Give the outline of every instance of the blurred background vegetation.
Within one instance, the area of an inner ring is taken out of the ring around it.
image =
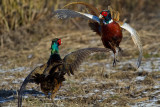
[[[37,30],[32,26],[37,26],[33,24],[39,23],[38,29],[37,31],[39,32],[37,38],[36,37],[32,38],[32,41],[40,40],[41,36],[39,35],[48,35],[45,33],[43,34],[43,33],[39,31],[44,28],[50,26],[46,24],[52,24],[48,22],[44,24],[45,21],[48,21],[48,17],[51,13],[54,10],[62,8],[62,7],[68,3],[80,0],[1,0],[0,3],[0,44],[2,49],[5,46],[10,46],[6,44],[15,40],[20,40],[15,42],[17,43],[21,42],[22,38],[27,40],[27,36],[26,38],[22,36],[23,34],[25,37],[25,32],[32,34]],[[103,9],[107,9],[108,5],[111,5],[112,8],[119,11],[121,15],[120,16],[122,21],[126,18],[129,23],[131,21],[129,20],[136,21],[143,18],[142,17],[148,18],[152,18],[154,13],[159,15],[160,17],[159,10],[160,5],[159,0],[109,0],[82,0],[81,1],[86,2],[92,4],[100,10]],[[16,29],[21,29],[21,30],[17,32],[22,32],[18,35],[21,35],[21,37],[17,37],[19,36],[15,34],[12,33],[18,30]],[[61,29],[62,26],[64,27],[64,23],[63,25],[57,25],[56,26],[57,28],[52,27],[55,29]],[[82,10],[83,6],[79,6],[78,10]],[[77,7],[78,6],[76,6],[71,7],[77,10]],[[86,24],[86,20],[82,22]],[[71,27],[71,24],[67,25]],[[54,24],[54,21],[51,22]],[[42,27],[40,29],[39,25],[40,26]],[[45,29],[44,31],[48,32]],[[65,30],[65,28],[62,29]],[[67,26],[66,29],[68,28]],[[9,35],[12,34],[14,35]]]

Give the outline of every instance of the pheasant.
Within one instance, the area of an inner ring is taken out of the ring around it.
[[[51,93],[51,97],[52,99],[54,98],[56,93],[60,88],[62,86],[62,82],[65,81],[64,75],[67,73],[69,76],[70,74],[74,75],[74,72],[84,60],[86,58],[92,53],[97,52],[108,52],[111,50],[104,48],[86,48],[82,49],[72,52],[67,55],[62,59],[61,58],[59,52],[59,47],[61,44],[61,39],[56,38],[52,40],[51,49],[51,54],[49,59],[48,62],[42,65],[37,67],[26,77],[21,86],[18,95],[18,107],[21,107],[22,105],[22,94],[28,82],[39,84],[41,88],[42,92],[44,92],[45,95],[48,95],[48,93]]]
[[[113,65],[114,67],[116,64],[117,59],[116,58],[116,49],[117,47],[120,52],[121,50],[121,48],[119,46],[120,43],[123,37],[122,30],[122,28],[125,29],[131,33],[131,36],[134,43],[138,48],[139,52],[139,55],[136,67],[137,69],[140,67],[142,58],[143,51],[141,41],[139,35],[129,24],[119,21],[119,12],[114,10],[110,7],[109,6],[108,10],[103,10],[100,12],[99,13],[98,9],[91,5],[84,2],[73,2],[63,6],[66,7],[74,4],[78,4],[85,5],[89,10],[90,14],[79,12],[67,9],[59,9],[53,12],[53,15],[61,19],[64,19],[78,17],[84,18],[88,20],[89,20],[89,24],[90,28],[100,36],[103,44],[105,48],[108,48],[112,50],[114,54],[114,58]]]

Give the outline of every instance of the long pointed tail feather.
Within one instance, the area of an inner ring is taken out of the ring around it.
[[[98,9],[91,5],[87,3],[83,2],[74,2],[70,3],[64,6],[63,8],[70,6],[70,5],[79,4],[86,6],[89,10],[92,15],[99,16],[99,12]]]

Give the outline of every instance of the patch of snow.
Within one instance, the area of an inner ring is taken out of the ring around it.
[[[99,63],[91,63],[90,62],[89,67],[92,67],[96,65],[99,65]]]
[[[96,93],[101,91],[97,89],[96,89],[93,91]]]
[[[27,58],[29,59],[33,57],[32,53],[31,55],[30,53]]]
[[[143,81],[145,78],[145,76],[137,76],[136,79],[137,80]]]
[[[10,96],[6,98],[0,97],[0,103],[3,103],[14,100],[15,98],[12,96]]]
[[[0,69],[0,72],[3,73],[7,72],[7,71]]]
[[[21,83],[17,80],[13,80],[15,81],[12,81],[12,83],[17,84]]]
[[[0,84],[3,85],[7,85],[9,83],[6,81],[4,81]]]
[[[92,83],[96,83],[95,79],[93,78],[86,78],[85,80],[81,82],[81,84],[85,84]]]
[[[19,67],[15,68],[8,70],[12,72],[15,71],[19,71],[20,72],[25,70],[27,68],[25,67]]]

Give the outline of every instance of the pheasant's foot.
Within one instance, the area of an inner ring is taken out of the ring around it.
[[[115,67],[117,62],[119,62],[119,60],[118,60],[115,58],[114,57],[113,63],[113,67]]]

